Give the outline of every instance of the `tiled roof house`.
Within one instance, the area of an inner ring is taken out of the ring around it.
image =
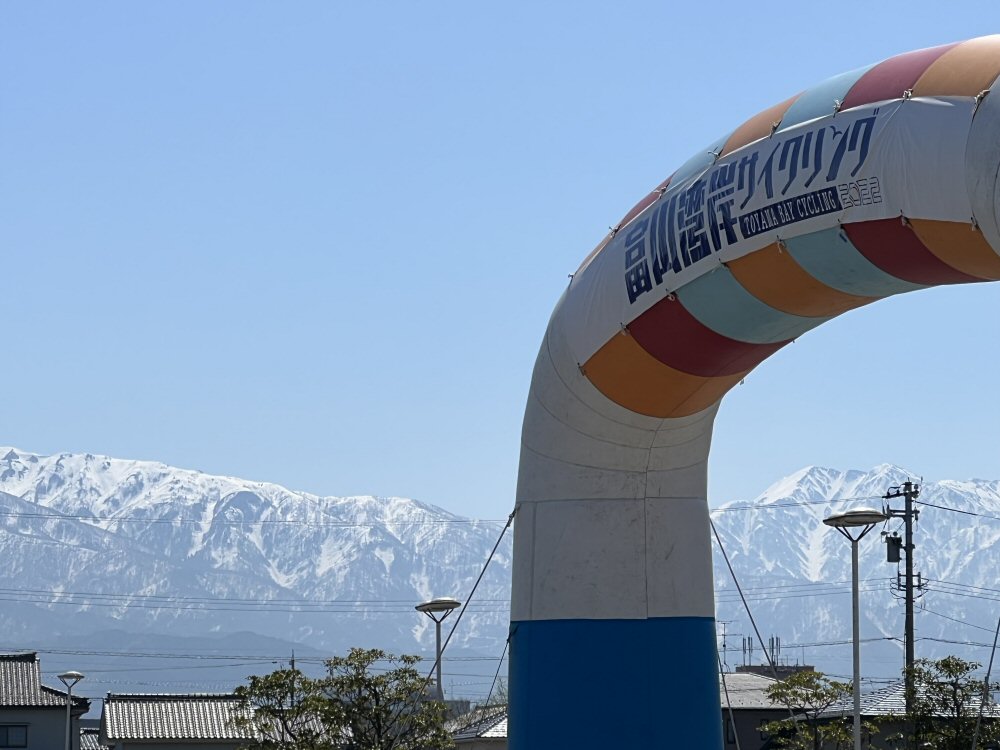
[[[100,744],[118,750],[127,750],[131,748],[183,748],[189,750],[194,746],[219,750],[234,750],[253,738],[252,729],[236,727],[234,718],[245,715],[245,710],[238,698],[231,694],[119,694],[109,693],[105,699],[100,726]]]
[[[41,684],[40,662],[35,652],[15,654],[0,654],[0,747],[33,750],[48,750],[65,747],[67,693]],[[74,744],[74,750],[78,750],[79,734],[78,719],[89,710],[90,704],[86,698],[74,694],[71,715],[72,725],[70,734]]]
[[[861,713],[863,717],[878,718],[905,716],[905,682],[900,680],[882,688],[861,695]],[[853,716],[853,697],[849,697],[832,705],[821,716],[826,718],[847,717]],[[1000,706],[990,701],[985,707],[984,718],[991,719],[1000,719]],[[980,710],[980,699],[977,695],[972,701],[966,704],[966,711],[973,716]],[[926,695],[918,685],[917,689],[918,695]]]
[[[500,750],[507,747],[507,705],[499,705],[479,708],[449,722],[448,727],[457,748],[464,750]]]
[[[878,727],[877,737],[884,741],[901,733],[905,727],[905,682],[900,680],[885,687],[861,694],[861,713],[864,720],[874,722]],[[828,710],[822,713],[821,717],[833,720],[839,719],[850,721],[853,716],[853,698],[849,697],[830,706]],[[983,720],[989,722],[1000,722],[1000,706],[990,700],[983,708]],[[967,716],[977,716],[981,707],[981,697],[975,696],[965,704],[965,712]],[[938,718],[947,720],[951,714],[937,714]],[[917,686],[917,694],[926,695],[923,688]],[[986,745],[981,743],[982,747],[996,747],[992,744]]]

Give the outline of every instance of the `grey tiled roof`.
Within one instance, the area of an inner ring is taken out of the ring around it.
[[[861,699],[861,712],[863,716],[875,717],[884,716],[903,716],[905,712],[905,684],[902,680],[883,688],[862,694]],[[853,696],[848,698],[833,705],[820,716],[831,717],[849,715],[853,715]],[[983,715],[1000,718],[1000,706],[987,704]],[[970,706],[971,713],[978,713],[980,706],[980,699],[976,698]]]
[[[90,728],[81,729],[80,738],[80,750],[101,750],[101,747],[99,743],[99,730]]]
[[[488,738],[496,738],[505,739],[507,735],[507,705],[501,705],[481,708],[460,716],[449,722],[447,727],[455,741]]]
[[[724,686],[720,678],[720,696],[722,707],[724,711],[730,706],[734,709],[765,709],[785,710],[784,705],[768,699],[765,693],[766,689],[776,682],[773,678],[750,673],[726,673]]]
[[[154,695],[109,693],[105,699],[102,717],[102,730],[108,741],[139,740],[174,740],[197,739],[236,740],[253,739],[253,729],[236,727],[232,719],[245,713],[240,700],[231,694],[170,694]]]
[[[35,652],[18,654],[0,654],[0,706],[11,707],[65,707],[67,692],[41,685],[39,661]],[[74,696],[74,703],[82,707],[88,701],[78,696]]]

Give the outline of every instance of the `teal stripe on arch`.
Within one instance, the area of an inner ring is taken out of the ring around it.
[[[690,282],[674,292],[687,310],[701,323],[721,335],[743,342],[759,344],[772,344],[793,339],[832,318],[826,317],[803,317],[782,312],[766,304],[748,292],[725,267],[721,267]]]
[[[926,288],[925,286],[898,279],[877,267],[856,249],[844,232],[837,227],[785,240],[786,249],[805,271],[821,282],[839,291],[859,296],[880,298]]]
[[[855,83],[875,64],[837,75],[802,93],[789,108],[782,119],[778,132],[813,119],[834,114],[836,102],[842,102]]]
[[[701,174],[707,170],[716,162],[718,152],[719,154],[732,133],[719,138],[683,163],[670,177],[671,186],[677,185],[690,178]]]

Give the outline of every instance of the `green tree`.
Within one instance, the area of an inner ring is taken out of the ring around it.
[[[836,704],[848,700],[852,694],[851,684],[828,679],[823,673],[805,669],[773,684],[765,690],[768,698],[789,708],[796,716],[767,723],[763,729],[773,737],[776,746],[793,750],[839,750],[853,747],[853,724],[840,717],[823,716]],[[862,728],[870,734],[874,727],[867,723]]]
[[[249,711],[239,723],[253,728],[258,739],[249,746],[256,750],[445,750],[454,746],[445,727],[446,710],[444,704],[429,697],[425,689],[427,680],[415,669],[420,657],[404,655],[396,656],[377,649],[354,648],[345,656],[338,656],[326,661],[326,676],[314,679],[306,677],[296,670],[281,670],[262,677],[250,677],[248,683],[236,690]]]
[[[918,659],[913,669],[914,687],[914,710],[913,721],[918,748],[928,747],[937,750],[970,750],[983,699],[983,680],[972,674],[982,665],[973,661],[967,661],[955,656],[947,656],[937,660]],[[1000,740],[1000,725],[996,720],[997,704],[988,691],[983,717],[978,734],[978,748],[984,748]],[[992,684],[991,690],[1000,689],[1000,685]]]
[[[282,669],[263,676],[249,676],[247,685],[238,687],[234,692],[242,700],[246,711],[233,722],[241,729],[251,729],[257,739],[251,746],[257,750],[327,750],[338,746],[328,740],[326,727],[319,720],[321,701],[320,681],[308,678],[296,669]]]

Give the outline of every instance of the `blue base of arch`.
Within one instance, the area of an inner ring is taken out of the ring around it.
[[[508,746],[510,750],[549,750],[562,747],[578,750],[689,748],[696,750],[720,750],[723,745],[715,623],[713,618],[682,617],[635,620],[556,620],[511,622],[510,645]]]

